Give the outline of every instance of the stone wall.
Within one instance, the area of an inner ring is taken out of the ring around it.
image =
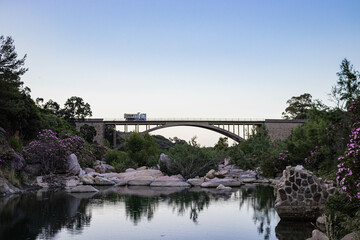
[[[325,204],[329,196],[334,194],[340,190],[328,184],[323,183],[322,179],[317,177],[311,172],[305,169],[300,165],[294,167],[288,166],[284,172],[279,182],[275,187],[275,193],[276,197],[275,204],[275,209],[277,212],[281,219],[291,220],[310,219],[316,219],[322,213],[325,208]]]
[[[270,138],[272,141],[277,139],[282,140],[284,140],[291,135],[292,130],[299,126],[304,124],[305,120],[288,120],[266,119],[265,121],[265,125],[269,133]]]
[[[76,128],[79,132],[81,127],[82,126],[86,124],[87,124],[94,127],[96,131],[96,136],[94,137],[94,141],[96,141],[98,143],[103,144],[105,139],[105,124],[103,123],[103,119],[86,119],[82,122],[76,122]]]

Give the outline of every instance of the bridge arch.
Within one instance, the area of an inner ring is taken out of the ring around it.
[[[243,141],[245,141],[245,139],[231,132],[226,130],[212,125],[201,123],[188,123],[181,122],[177,123],[168,123],[152,128],[149,129],[140,133],[140,134],[144,135],[147,133],[158,130],[170,127],[175,127],[184,126],[197,127],[213,131],[221,134],[239,143]]]

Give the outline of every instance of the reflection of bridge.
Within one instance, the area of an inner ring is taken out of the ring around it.
[[[95,127],[97,134],[95,138],[96,142],[103,142],[105,138],[105,130],[106,126],[115,126],[114,132],[117,126],[122,131],[126,133],[131,129],[142,134],[170,127],[186,126],[203,128],[219,133],[237,142],[243,141],[251,136],[254,132],[258,131],[259,127],[264,124],[268,130],[271,139],[284,139],[290,135],[292,129],[304,123],[304,120],[291,120],[275,119],[251,120],[229,119],[200,119],[196,120],[192,119],[151,119],[144,121],[126,121],[122,119],[121,120],[93,119],[85,119],[85,121],[75,123],[78,131],[82,125],[87,124]],[[115,141],[115,135],[114,133],[114,143]]]

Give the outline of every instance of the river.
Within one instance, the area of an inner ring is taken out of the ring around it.
[[[193,188],[189,189],[168,188],[132,187],[102,188],[99,193],[84,193],[70,194],[63,191],[41,191],[5,198],[0,198],[0,240],[33,239],[127,239],[159,239],[163,240],[170,239],[242,239],[246,240],[257,239],[272,239],[301,240],[311,237],[312,225],[308,222],[281,222],[273,207],[274,203],[273,188],[269,186],[246,186],[235,189],[228,193],[220,192],[214,189]]]

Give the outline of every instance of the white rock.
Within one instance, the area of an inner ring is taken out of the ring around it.
[[[92,186],[86,185],[79,185],[81,186],[77,186],[68,190],[68,192],[75,193],[93,192],[98,192],[98,190]]]
[[[92,185],[96,182],[93,181],[95,180],[94,177],[88,174],[82,177],[81,178],[80,180],[83,184],[88,185]]]
[[[98,185],[115,185],[115,182],[112,181],[108,179],[98,176],[96,176],[95,179],[95,184]]]
[[[228,187],[238,187],[242,185],[242,182],[234,179],[223,179],[215,178],[201,184],[201,187],[217,187],[221,184]]]
[[[233,189],[230,187],[225,187],[225,186],[221,184],[219,185],[218,186],[216,189],[218,190],[225,191],[230,191]]]

